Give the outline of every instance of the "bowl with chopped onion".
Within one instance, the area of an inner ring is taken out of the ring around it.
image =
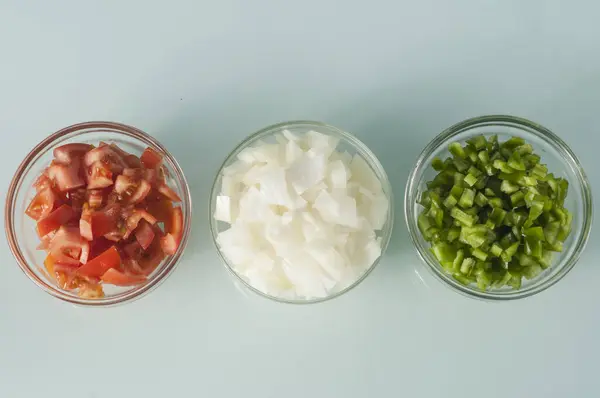
[[[217,251],[224,265],[237,282],[259,295],[284,303],[316,303],[340,296],[362,282],[378,263],[389,243],[394,219],[391,187],[385,171],[374,154],[354,136],[333,126],[311,121],[294,121],[273,125],[254,133],[237,146],[225,160],[215,179],[210,200],[209,217],[212,234]]]
[[[155,139],[134,127],[112,122],[86,122],[67,127],[52,134],[32,149],[19,166],[8,189],[5,207],[5,229],[9,246],[22,271],[37,285],[51,295],[74,304],[90,306],[107,306],[131,301],[153,290],[174,270],[185,248],[191,226],[191,198],[183,172],[171,154]]]
[[[466,120],[445,130],[426,146],[410,174],[405,194],[405,216],[408,228],[417,253],[435,277],[451,288],[470,297],[492,300],[509,300],[527,297],[545,290],[559,281],[574,267],[588,240],[592,219],[592,203],[591,190],[583,168],[575,155],[563,140],[546,128],[528,120],[512,116],[492,115]]]

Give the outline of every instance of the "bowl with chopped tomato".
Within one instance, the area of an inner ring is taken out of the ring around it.
[[[67,127],[51,135],[35,147],[20,165],[8,189],[5,207],[5,229],[10,248],[21,269],[34,283],[53,296],[75,304],[98,306],[114,305],[138,298],[155,288],[173,271],[185,248],[190,230],[191,212],[191,198],[183,172],[171,154],[156,139],[133,127],[113,122],[87,122]]]

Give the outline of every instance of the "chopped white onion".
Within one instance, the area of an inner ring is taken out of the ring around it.
[[[316,131],[300,134],[285,130],[276,136],[275,143],[261,141],[241,151],[234,162],[223,170],[221,192],[216,201],[214,219],[230,224],[228,229],[218,234],[217,243],[236,272],[255,288],[264,293],[285,299],[309,299],[326,297],[348,287],[364,274],[381,255],[382,243],[376,232],[384,228],[390,204],[375,173],[361,156],[336,151],[339,139]]]

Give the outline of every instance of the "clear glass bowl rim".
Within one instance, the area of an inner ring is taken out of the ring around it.
[[[527,119],[508,115],[485,115],[464,120],[444,130],[430,142],[423,150],[409,176],[405,192],[404,203],[405,220],[416,252],[429,271],[447,286],[469,297],[492,301],[506,301],[529,297],[547,289],[562,279],[574,267],[586,245],[590,234],[593,216],[593,205],[591,188],[585,173],[577,157],[564,141],[549,129]],[[421,246],[418,237],[420,233],[414,219],[414,206],[410,204],[415,201],[419,183],[416,178],[422,169],[431,166],[425,162],[437,148],[451,140],[454,136],[476,127],[489,125],[508,126],[517,128],[536,135],[559,152],[574,172],[583,194],[583,206],[586,211],[580,236],[575,245],[575,249],[570,257],[564,259],[564,264],[559,273],[548,279],[544,280],[528,289],[499,294],[487,291],[485,292],[464,286],[442,271],[437,264],[432,261],[423,253],[428,249]]]
[[[352,134],[331,125],[316,121],[304,120],[295,120],[278,123],[268,126],[253,133],[248,136],[236,146],[224,160],[217,173],[212,186],[208,211],[209,221],[213,243],[222,263],[235,280],[242,283],[247,289],[257,295],[277,302],[289,304],[312,304],[325,302],[341,296],[354,288],[367,278],[380,262],[384,255],[390,242],[393,230],[394,218],[394,204],[392,187],[385,170],[376,156],[365,144]],[[389,208],[386,223],[382,233],[382,251],[379,257],[364,274],[353,283],[344,289],[326,297],[306,300],[291,300],[269,295],[255,288],[235,272],[219,248],[217,241],[218,228],[213,216],[216,198],[220,190],[218,183],[223,170],[237,155],[240,151],[255,141],[272,134],[274,130],[281,130],[287,127],[297,127],[300,126],[312,127],[316,129],[323,128],[336,137],[346,141],[366,155],[366,160],[370,166],[376,168],[375,173],[382,177],[381,181],[384,192],[388,192]]]
[[[167,149],[155,139],[148,134],[132,126],[116,122],[98,121],[91,121],[74,124],[66,127],[48,136],[31,150],[19,165],[7,191],[5,207],[5,231],[9,247],[20,269],[39,287],[47,293],[55,297],[70,303],[84,306],[97,307],[113,306],[138,299],[147,294],[159,286],[171,273],[179,262],[185,249],[190,235],[192,212],[192,204],[190,191],[181,167]],[[182,206],[185,206],[184,213],[184,229],[181,243],[176,253],[170,257],[160,271],[156,274],[143,285],[114,296],[97,299],[88,299],[72,296],[66,293],[61,289],[46,282],[33,272],[28,264],[17,243],[18,238],[13,226],[13,213],[16,197],[23,177],[31,163],[41,152],[55,145],[57,141],[64,137],[74,133],[73,137],[98,129],[102,129],[131,137],[159,151],[175,172],[175,177],[183,188],[182,195]]]

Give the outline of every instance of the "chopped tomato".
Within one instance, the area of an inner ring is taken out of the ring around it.
[[[78,275],[92,277],[101,277],[109,268],[118,268],[121,264],[121,258],[118,251],[115,246],[113,246],[98,256],[90,260],[85,264],[80,267],[77,271]]]
[[[96,189],[105,188],[111,186],[113,182],[112,178],[113,174],[108,164],[101,161],[97,161],[90,166],[88,174],[88,189]]]
[[[144,151],[141,156],[141,162],[145,167],[149,169],[154,169],[161,165],[163,159],[162,155],[157,152],[152,148],[148,147]]]
[[[114,242],[110,241],[103,237],[99,237],[90,242],[89,241],[90,246],[90,250],[89,259],[95,258],[96,257],[104,252],[114,245]]]
[[[177,250],[181,241],[183,233],[183,216],[182,212],[181,207],[174,207],[172,213],[169,225],[169,229],[166,229],[167,234],[161,239],[161,246],[166,255],[173,255]]]
[[[151,191],[151,186],[149,182],[145,180],[141,180],[139,183],[137,188],[130,197],[129,202],[133,204],[139,203],[145,199]]]
[[[125,246],[124,250],[126,255],[124,262],[124,268],[127,272],[149,276],[164,259],[165,255],[161,248],[160,239],[155,239],[147,250],[142,249],[141,245],[137,242],[133,242]],[[160,230],[156,231],[157,236],[160,236]]]
[[[103,236],[104,238],[113,242],[118,242],[124,239],[124,233],[123,233],[119,231],[113,231],[108,233]]]
[[[172,202],[161,196],[158,201],[147,201],[145,208],[148,212],[154,216],[159,222],[165,223],[169,220],[170,221],[172,210],[173,209]],[[166,223],[165,227],[168,229]]]
[[[90,241],[95,238],[100,237],[115,231],[118,227],[118,218],[119,206],[113,206],[111,207],[107,207],[101,211],[95,211],[91,209],[84,210],[81,216],[80,222],[79,224],[81,236]]]
[[[82,245],[87,244],[82,239],[77,228],[62,226],[56,233],[49,245],[49,254],[59,263],[69,265],[79,265],[82,251]]]
[[[62,145],[54,150],[54,159],[34,183],[36,194],[26,210],[26,214],[38,222],[36,228],[41,238],[38,249],[48,251],[44,264],[47,272],[60,288],[71,290],[76,289],[81,297],[94,298],[103,297],[101,282],[125,286],[141,283],[162,263],[167,254],[175,253],[181,243],[183,232],[183,215],[180,207],[174,208],[172,202],[181,200],[177,192],[166,184],[168,174],[163,165],[163,155],[149,147],[140,158],[125,151],[115,144],[102,143],[97,147],[86,143],[78,144],[74,143]]]
[[[178,196],[176,192],[167,185],[163,184],[158,187],[158,191],[170,200],[174,202],[181,202],[181,198]]]
[[[70,206],[65,204],[61,206],[55,210],[47,216],[38,221],[37,226],[37,231],[39,236],[43,237],[47,235],[51,232],[58,230],[62,225],[64,225],[74,218],[77,214]]]
[[[68,193],[66,201],[71,203],[71,207],[76,211],[80,212],[82,210],[83,206],[86,201],[87,191],[84,189],[79,189]]]
[[[51,255],[47,255],[44,261],[44,265],[46,270],[49,277],[56,281],[56,277],[54,268],[56,261]]]
[[[83,187],[86,185],[84,180],[81,176],[78,162],[75,161],[68,165],[57,163],[52,164],[48,169],[48,176],[56,185],[58,189],[62,192],[68,191]]]
[[[52,182],[49,177],[45,174],[41,174],[36,181],[33,186],[35,187],[37,192],[39,192],[47,188],[52,188]]]
[[[40,243],[36,248],[38,250],[48,250],[50,246],[50,243],[56,232],[51,232],[41,238],[41,242]]]
[[[142,219],[153,225],[156,224],[157,220],[156,218],[146,211],[140,209],[136,209],[126,220],[126,227],[127,231],[124,236],[125,239],[136,229],[139,223]]]
[[[78,285],[79,290],[78,295],[83,298],[91,299],[100,298],[104,297],[104,292],[102,286],[98,283],[87,281],[80,281]]]
[[[89,144],[79,143],[69,143],[71,144],[66,144],[59,147],[55,148],[53,152],[54,158],[60,162],[68,164],[72,159],[82,157],[87,152],[93,148],[93,146]]]
[[[127,165],[119,153],[114,150],[110,145],[102,145],[98,147],[91,150],[85,154],[84,160],[84,164],[88,167],[97,162],[102,162],[108,165],[112,173],[120,173]]]
[[[118,286],[128,286],[140,284],[146,281],[147,278],[144,276],[131,274],[122,272],[113,268],[110,268],[102,275],[101,280],[108,283]]]
[[[156,234],[155,234],[154,230],[150,224],[146,220],[141,220],[138,225],[138,226],[135,230],[135,236],[137,241],[145,251],[148,248],[154,239]]]
[[[88,193],[88,198],[87,200],[90,207],[90,208],[94,209],[99,208],[101,207],[104,199],[104,194],[102,190],[89,190]]]
[[[136,189],[136,183],[134,179],[123,174],[121,174],[116,178],[115,183],[114,191],[122,196],[128,196],[132,194]]]
[[[33,219],[37,221],[49,215],[54,209],[59,200],[58,196],[55,193],[50,187],[46,187],[38,192],[31,202],[26,210],[26,214]]]

